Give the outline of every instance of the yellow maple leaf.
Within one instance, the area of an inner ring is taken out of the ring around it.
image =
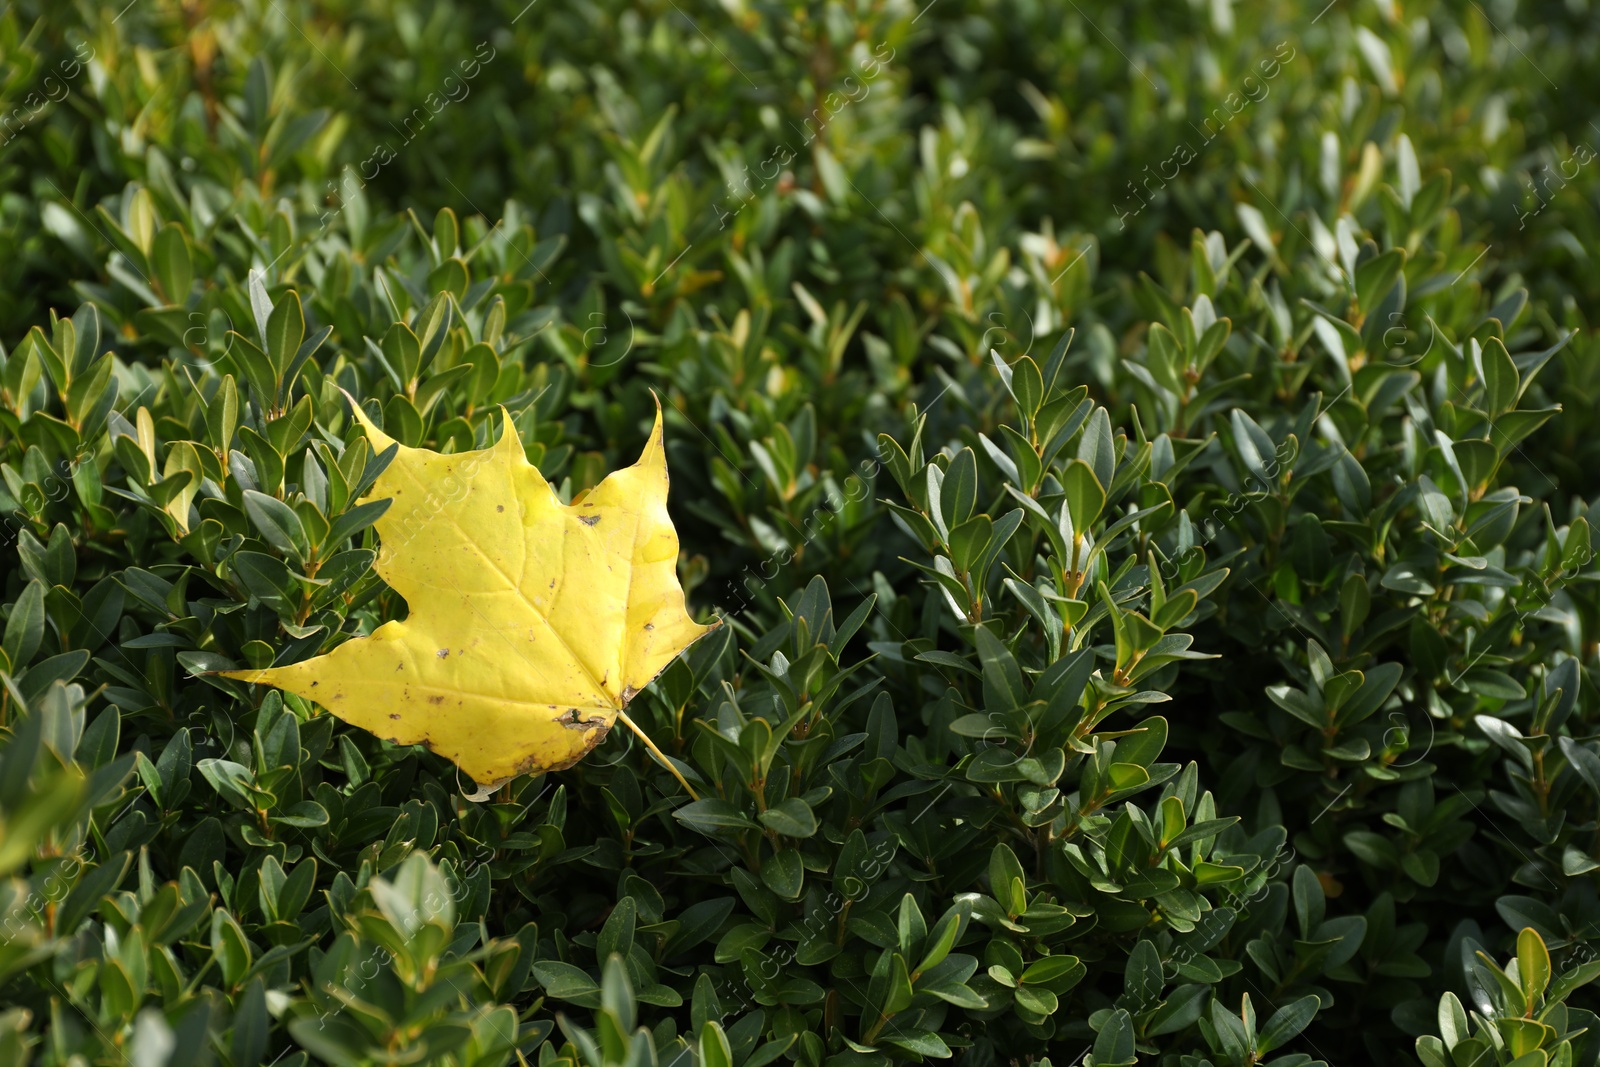
[[[679,544],[666,507],[668,478],[659,405],[654,428],[639,462],[613,474],[571,506],[563,503],[527,457],[507,414],[497,444],[483,450],[447,455],[403,445],[364,499],[393,500],[378,522],[378,573],[408,601],[410,615],[307,661],[269,669],[223,672],[225,677],[272,685],[314,701],[341,719],[399,744],[423,744],[451,760],[481,787],[477,798],[518,775],[569,768],[600,743],[619,716],[694,796],[694,792],[622,709],[680,652],[717,625],[701,626],[688,615],[676,572]],[[352,402],[352,408],[377,452],[395,444]]]

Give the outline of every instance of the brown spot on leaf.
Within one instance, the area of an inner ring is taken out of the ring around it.
[[[389,718],[392,720],[399,720],[402,716],[398,713],[390,713]]]
[[[497,505],[496,510],[498,512],[504,512],[505,509],[503,505]]]
[[[436,656],[441,659],[446,658],[450,655],[448,648],[442,648],[437,651]]]
[[[585,730],[599,726],[606,726],[606,720],[602,715],[587,719],[582,718],[578,708],[569,708],[566,713],[557,717],[556,721],[567,728]]]
[[[600,521],[601,517],[596,515],[579,516],[579,520],[590,527],[597,525]]]
[[[443,703],[444,699],[443,695],[433,695],[428,698],[430,704],[438,705]]]
[[[646,623],[643,628],[646,631],[651,631],[655,628],[653,623]]]

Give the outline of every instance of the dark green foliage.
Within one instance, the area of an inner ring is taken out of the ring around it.
[[[6,560],[0,670],[0,1064],[370,1064],[864,1067],[894,1061],[1243,1067],[1346,1063],[1592,1067],[1600,1058],[1592,979],[1600,974],[1600,614],[1592,540],[1600,491],[1593,251],[1600,243],[1592,4],[1278,3],[683,5],[145,0],[121,10],[20,1],[0,10],[0,512]],[[485,446],[504,407],[535,462],[568,499],[636,455],[661,396],[690,608],[727,621],[637,697],[630,712],[703,793],[698,802],[621,733],[568,772],[514,782],[480,805],[449,763],[346,726],[307,703],[205,673],[303,660],[407,610],[372,570],[379,503],[357,503],[379,472],[341,389],[403,442],[454,452]]]

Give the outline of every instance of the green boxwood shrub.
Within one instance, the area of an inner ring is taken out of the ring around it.
[[[1600,201],[1588,105],[1599,16],[1590,3],[1131,3],[1101,10],[1014,0],[535,4],[400,0],[144,0],[120,9],[18,0],[0,12],[0,512],[5,568],[0,682],[0,1064],[846,1067],[953,1059],[965,1064],[1591,1066],[1600,1061],[1600,732],[1595,512]],[[374,571],[373,509],[356,504],[382,468],[351,418],[346,391],[397,440],[453,453],[485,446],[505,409],[533,461],[568,500],[635,456],[662,398],[690,609],[727,623],[675,661],[630,711],[702,794],[698,801],[620,732],[572,770],[514,781],[482,804],[449,762],[344,725],[314,705],[210,672],[300,661],[407,611]],[[259,493],[288,505],[301,529],[265,521]]]

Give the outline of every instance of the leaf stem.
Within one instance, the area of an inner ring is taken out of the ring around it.
[[[697,801],[701,799],[672,762],[661,751],[641,728],[624,711],[618,710],[618,717],[641,741],[662,765],[666,767],[679,782],[692,799]]]

